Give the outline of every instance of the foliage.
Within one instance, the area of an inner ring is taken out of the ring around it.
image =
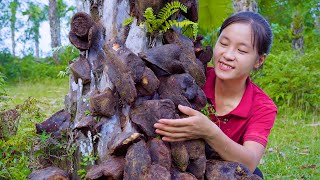
[[[292,49],[291,44],[292,37],[291,30],[291,29],[285,26],[283,26],[277,23],[271,23],[271,27],[273,32],[273,40],[272,44],[271,53],[276,54],[280,53],[284,51],[288,51]]]
[[[65,59],[63,60],[69,59],[68,64],[71,62],[76,60],[76,58],[80,56],[80,51],[73,46],[72,45],[69,45],[65,46],[61,46],[53,49],[53,51],[63,52],[59,54],[60,59]],[[62,78],[68,76],[70,73],[70,69],[69,65],[67,65],[64,70],[60,70],[57,76],[57,77]]]
[[[75,149],[75,145],[71,146],[70,142],[67,138],[63,138],[58,141],[52,139],[49,133],[35,134],[35,123],[40,123],[55,112],[59,110],[63,107],[63,98],[61,94],[64,94],[68,92],[67,79],[55,79],[51,80],[44,80],[40,83],[28,83],[18,84],[19,88],[15,88],[10,83],[7,88],[9,100],[0,103],[1,111],[5,111],[7,109],[17,109],[20,114],[20,118],[18,119],[16,124],[18,128],[17,133],[4,139],[0,139],[0,179],[27,179],[27,177],[31,172],[32,169],[40,168],[45,165],[43,160],[40,165],[39,160],[47,159],[50,155],[52,160],[56,156],[56,161],[51,163],[61,163],[69,162]],[[27,98],[31,96],[33,98]]]
[[[28,22],[29,20],[32,24],[32,27],[26,32],[29,32],[29,36],[36,41],[39,41],[40,36],[39,32],[40,24],[42,21],[46,20],[46,16],[47,12],[42,8],[38,5],[35,4],[31,2],[27,10],[23,12],[23,15],[27,15],[28,17]]]
[[[0,71],[0,96],[6,95],[5,84],[6,86],[5,77]]]
[[[216,113],[214,109],[213,105],[212,105],[208,103],[200,110],[201,112],[201,113],[210,118],[210,114],[211,115]]]
[[[311,111],[319,109],[320,96],[319,98],[320,90],[319,81],[318,77],[320,76],[319,70],[320,66],[320,49],[315,47],[313,50],[306,51],[304,55],[300,55],[296,52],[292,50],[280,52],[278,55],[270,54],[265,63],[264,67],[257,78],[255,78],[255,82],[263,89],[267,92],[267,93],[275,102],[280,108],[289,108],[287,107],[295,108],[306,111]]]
[[[40,23],[45,20],[47,19],[47,11],[49,11],[45,8],[40,7],[39,5],[35,4],[32,2],[30,2],[27,10],[22,13],[24,15],[28,16],[28,20],[31,24],[31,26],[25,31],[26,33],[26,39],[30,39],[34,40],[35,44],[36,56],[36,58],[39,58],[39,48],[40,30]]]
[[[199,25],[200,31],[205,32],[210,32],[215,29],[219,28],[224,20],[225,19],[230,15],[233,13],[232,2],[233,1],[209,0],[211,1],[203,0],[199,0]]]
[[[178,22],[177,20],[171,20],[167,19],[169,18],[175,13],[180,10],[181,10],[186,13],[187,11],[187,7],[181,3],[177,1],[172,1],[174,2],[168,3],[162,8],[158,14],[159,15],[155,15],[152,8],[147,8],[144,13],[145,21],[141,23],[145,24],[149,33],[158,32],[163,33],[165,32],[172,27],[175,26],[182,28],[186,28],[190,26],[192,26],[192,34],[195,38],[196,37],[198,29],[198,24],[187,19]]]
[[[72,6],[68,7],[68,5],[64,3],[64,0],[57,0],[58,13],[58,17],[61,18],[67,16],[67,13],[70,12],[74,11],[76,9],[75,6]]]
[[[132,16],[130,16],[130,17],[124,20],[123,25],[124,26],[130,25],[133,21],[134,20]]]
[[[79,57],[79,51],[71,46],[66,46],[64,51],[58,55],[62,58],[62,63],[58,65],[55,65],[52,58],[43,58],[36,61],[34,57],[30,55],[22,58],[14,57],[8,52],[0,52],[0,59],[1,57],[0,66],[0,71],[7,77],[8,81],[12,82],[28,80],[31,81],[37,81],[46,78],[56,78],[60,71],[64,71],[68,65],[71,58]]]
[[[7,179],[27,179],[27,177],[31,171],[29,168],[30,166],[30,161],[29,152],[31,151],[35,135],[34,124],[39,122],[44,118],[44,114],[40,110],[38,106],[39,102],[33,98],[29,98],[20,105],[17,105],[15,108],[19,113],[21,115],[18,120],[17,126],[17,130],[16,134],[0,139],[0,166],[1,170],[0,173],[0,177]]]

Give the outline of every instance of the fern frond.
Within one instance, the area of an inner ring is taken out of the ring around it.
[[[152,21],[156,19],[156,16],[155,16],[152,8],[150,7],[148,7],[145,11],[143,15],[146,19],[146,21]]]
[[[185,20],[179,22],[175,20],[171,20],[165,21],[163,26],[161,28],[160,32],[165,32],[173,26],[175,26],[179,28],[186,28],[190,26],[192,26],[192,33],[193,37],[197,38],[196,37],[198,32],[198,24],[189,20],[185,19]]]
[[[152,8],[150,7],[148,7],[145,11],[143,15],[144,16],[146,20],[145,19],[145,23],[149,32],[153,32],[156,28],[157,29],[155,22],[156,20],[156,16],[155,16]]]
[[[123,25],[124,26],[126,26],[132,23],[133,21],[133,17],[131,16],[129,17],[128,18],[124,20]]]
[[[192,26],[193,30],[193,35],[194,39],[196,39],[198,31],[198,23],[194,23]]]
[[[163,7],[160,11],[158,15],[158,18],[162,20],[162,22],[166,21],[168,18],[180,9],[184,12],[186,13],[187,11],[187,7],[185,5],[178,1],[174,1],[170,3],[168,3],[164,6],[166,7]]]

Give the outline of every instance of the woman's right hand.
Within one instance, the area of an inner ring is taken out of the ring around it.
[[[156,133],[157,133],[163,136],[162,140],[171,142],[189,140],[194,139],[198,139],[200,138],[204,140],[214,138],[216,132],[220,130],[218,126],[214,123],[207,117],[200,112],[186,106],[179,105],[178,108],[181,112],[190,117],[185,118],[177,119],[160,119],[154,126],[156,129]]]

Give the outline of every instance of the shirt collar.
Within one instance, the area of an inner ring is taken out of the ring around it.
[[[230,114],[241,117],[246,119],[250,116],[251,108],[252,110],[253,96],[253,85],[249,77],[248,77],[246,81],[246,89],[244,93],[240,102],[237,107],[228,114],[226,115],[230,115]],[[215,82],[216,76],[214,70],[214,68],[208,66],[206,76],[207,78],[206,83],[203,88],[204,91],[208,99],[209,98],[212,102],[215,107]]]

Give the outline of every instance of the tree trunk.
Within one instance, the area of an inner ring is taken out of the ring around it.
[[[39,26],[40,28],[40,22],[38,21],[36,21],[34,25],[35,28],[33,30],[34,34],[35,48],[35,56],[36,60],[39,60],[40,56],[39,54],[40,54],[39,42],[40,38],[40,31]]]
[[[16,55],[15,49],[16,47],[15,34],[15,30],[12,31],[11,29],[11,33],[12,47],[12,51],[14,58]]]
[[[302,14],[298,11],[295,11],[293,15],[293,20],[291,26],[293,39],[292,40],[292,48],[301,52],[302,54],[303,52],[304,46],[303,29],[304,29],[303,24],[303,18]]]
[[[15,0],[11,2],[9,6],[10,8],[11,13],[10,22],[11,35],[12,45],[12,53],[15,58],[16,55],[15,49],[16,47],[15,35],[16,25],[16,19],[17,21],[16,15],[17,9],[19,5],[19,4],[18,0]]]
[[[49,0],[49,12],[48,10],[49,16],[50,27],[51,39],[51,47],[54,48],[61,46],[60,25],[60,19],[58,16],[58,9],[56,0]],[[53,53],[53,57],[55,64],[59,64],[60,62],[59,63],[58,53],[59,53],[56,49]]]
[[[316,28],[319,32],[320,30],[320,17],[318,14],[315,18],[315,30]]]
[[[248,11],[254,12],[258,12],[258,5],[256,1],[254,0],[233,0],[233,5],[235,12]]]

